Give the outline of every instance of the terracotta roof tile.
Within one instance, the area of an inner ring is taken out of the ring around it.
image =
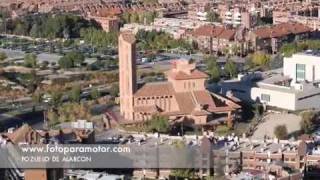
[[[134,95],[135,97],[139,97],[146,96],[146,97],[151,96],[161,96],[170,95],[174,95],[174,90],[172,84],[168,82],[162,82],[158,83],[148,83],[146,84],[137,91]]]
[[[179,80],[196,79],[208,78],[208,75],[205,73],[196,69],[194,70],[192,70],[190,74],[188,74],[184,72],[180,71],[176,72],[170,71],[169,70],[168,75],[174,79]]]
[[[236,33],[236,31],[232,29],[229,29],[222,27],[210,25],[204,25],[194,30],[192,33],[193,36],[206,36],[216,38],[231,40],[233,39]]]
[[[275,38],[285,36],[291,34],[298,34],[302,33],[311,32],[312,30],[308,27],[298,23],[282,23],[284,24],[280,24],[269,27],[265,27],[257,29],[254,32],[258,37],[263,38]]]
[[[184,92],[182,93],[176,93],[175,96],[181,113],[186,114],[192,114],[190,113],[194,110],[195,106],[195,103],[192,98],[192,94],[189,92]]]

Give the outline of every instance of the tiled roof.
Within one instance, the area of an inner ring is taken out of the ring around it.
[[[184,92],[182,93],[176,93],[175,96],[181,113],[186,114],[192,114],[190,113],[194,110],[195,106],[195,103],[192,98],[192,94],[189,92]]]
[[[221,112],[233,110],[240,108],[240,106],[230,100],[224,98],[220,99],[220,96],[212,96],[209,91],[204,90],[206,91],[196,91],[180,93],[176,93],[175,95],[180,111],[180,113],[185,114],[201,115],[208,114],[204,111],[211,112]],[[197,111],[196,106],[201,104],[202,108],[203,109]]]
[[[298,34],[312,31],[309,27],[302,25],[304,24],[294,23],[284,23],[282,24],[276,25],[269,27],[265,27],[257,29],[254,32],[258,37],[263,38],[275,38],[288,35],[291,34]]]
[[[208,75],[205,73],[196,69],[194,70],[192,70],[190,74],[188,74],[182,71],[174,72],[175,71],[170,71],[168,72],[168,76],[169,76],[174,79],[177,80],[182,80],[193,79],[197,79],[208,78]]]
[[[174,95],[174,90],[171,83],[167,82],[162,82],[160,83],[148,83],[146,84],[137,91],[134,95],[135,97],[150,96],[161,96],[170,95]]]
[[[193,36],[206,36],[216,38],[231,40],[234,38],[236,31],[232,29],[229,29],[222,27],[210,25],[204,25],[194,30],[192,33]]]

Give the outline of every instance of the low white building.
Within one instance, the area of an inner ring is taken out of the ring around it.
[[[235,96],[245,101],[254,102],[260,102],[268,106],[271,106],[289,110],[298,110],[316,108],[320,108],[320,54],[317,52],[306,51],[308,52],[295,54],[292,57],[284,58],[284,65],[283,69],[265,72],[258,72],[250,73],[238,76],[238,79],[223,82],[221,86],[222,93],[226,94],[230,91]]]

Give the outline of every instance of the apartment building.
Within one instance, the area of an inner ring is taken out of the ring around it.
[[[281,23],[283,24],[279,24],[271,26],[261,27],[254,30],[250,32],[250,37],[251,47],[253,51],[257,51],[261,50],[266,51],[272,53],[277,53],[280,49],[283,44],[292,42],[294,41],[307,39],[311,37],[313,32],[310,28],[302,24],[298,23]]]
[[[211,9],[213,7],[213,3],[208,1],[201,1],[196,3],[190,4],[188,6],[188,19],[202,21],[207,21],[207,14]]]
[[[235,7],[224,4],[218,6],[219,17],[221,18],[223,24],[228,25],[233,27],[237,27],[242,26],[249,29],[254,27],[257,23],[259,16],[258,12],[254,9],[249,9],[246,7]]]
[[[194,42],[195,42],[200,50],[212,53],[218,53],[228,54],[226,53],[235,54],[245,54],[248,50],[247,32],[245,28],[232,29],[234,28],[228,28],[221,26],[205,25],[195,29],[186,36]],[[238,52],[233,52],[235,48]]]
[[[214,163],[215,171],[223,166],[224,171],[227,176],[236,172],[240,175],[240,172],[252,173],[259,176],[259,178],[266,179],[272,178],[279,179],[301,179],[303,176],[302,172],[304,170],[308,171],[308,166],[313,166],[319,162],[320,158],[319,147],[312,141],[307,141],[301,140],[295,141],[272,139],[256,140],[245,138],[246,137],[240,138],[232,135],[223,138],[219,137],[212,139],[213,154],[213,158],[212,162]],[[292,169],[289,172],[288,169]]]
[[[15,145],[27,144],[31,145],[42,144],[52,144],[54,143],[59,144],[78,143],[91,144],[95,142],[94,131],[92,128],[86,128],[82,125],[87,122],[81,121],[72,123],[78,128],[72,128],[57,130],[46,131],[42,130],[37,130],[26,124],[23,125],[17,129],[11,128],[6,132],[0,134],[0,145],[3,146],[10,144]],[[63,178],[63,169],[58,168],[38,169],[25,169],[13,168],[11,169],[5,169],[3,173],[10,179],[39,180],[55,180]]]
[[[289,9],[283,8],[274,10],[273,13],[273,23],[276,24],[291,22],[294,22],[302,24],[314,30],[320,30],[320,20],[319,22],[320,14],[320,6],[318,5],[316,6],[300,6],[296,7],[293,9]]]
[[[187,19],[169,18],[156,18],[152,24],[150,25],[145,25],[136,23],[124,24],[124,25],[121,29],[121,31],[129,31],[134,33],[135,35],[139,30],[150,31],[162,31],[167,33],[171,35],[174,39],[178,39],[185,38],[187,31],[196,29],[196,28],[209,24],[209,22],[194,20]]]

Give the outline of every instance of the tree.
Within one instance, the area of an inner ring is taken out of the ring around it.
[[[35,68],[37,65],[37,57],[36,55],[32,53],[29,53],[25,55],[24,60],[24,64],[26,67]]]
[[[265,66],[269,63],[270,59],[270,56],[262,52],[257,52],[253,54],[251,58],[251,60],[254,65],[261,66]]]
[[[279,139],[283,140],[287,138],[288,137],[288,133],[286,125],[279,125],[275,127],[274,132],[275,136]]]
[[[62,92],[57,90],[54,90],[50,92],[51,98],[50,105],[54,108],[56,109],[62,102],[62,98],[63,96]]]
[[[80,103],[81,97],[81,89],[80,85],[77,85],[73,86],[73,87],[71,91],[70,90],[70,95],[69,95],[71,100],[76,103]]]
[[[211,81],[216,82],[218,82],[220,79],[220,70],[219,66],[218,66],[216,61],[216,57],[212,56],[210,56],[205,58],[206,66],[207,64],[208,73],[210,76]]]
[[[42,101],[42,96],[43,94],[39,92],[37,92],[32,95],[32,99],[34,103],[41,103]]]
[[[172,170],[170,175],[174,177],[177,177],[181,179],[187,179],[191,177],[192,177],[193,173],[193,170],[191,169],[176,169]]]
[[[301,129],[304,133],[308,133],[308,134],[312,132],[315,128],[316,124],[316,121],[317,117],[315,112],[313,111],[305,111],[300,113],[301,119],[300,125]]]
[[[97,99],[101,96],[100,92],[97,88],[93,88],[91,91],[91,98],[93,99]]]
[[[111,88],[110,89],[110,95],[114,97],[117,97],[119,94],[119,84],[112,84]]]
[[[233,61],[228,59],[224,67],[225,72],[230,76],[228,77],[233,77],[237,75],[237,69],[236,65]]]
[[[0,52],[0,62],[5,60],[6,58],[7,60],[7,54],[4,52]]]
[[[67,69],[72,68],[78,66],[82,66],[80,65],[84,62],[85,58],[82,53],[77,52],[73,51],[72,52],[68,52],[65,56],[61,57],[58,62],[60,67],[64,69]]]
[[[154,116],[153,116],[151,120],[147,123],[149,128],[148,127],[149,131],[153,131],[156,130],[157,132],[166,133],[168,132],[170,127],[169,123],[169,119],[167,117],[161,116],[156,116],[158,115]]]
[[[216,14],[218,13],[212,11],[208,11],[206,16],[207,20],[207,21],[212,22],[220,22],[219,15],[220,14]]]
[[[293,56],[291,55],[297,52],[297,48],[296,44],[291,43],[289,44],[285,44],[280,48],[280,52],[284,55],[282,56],[288,57]]]

